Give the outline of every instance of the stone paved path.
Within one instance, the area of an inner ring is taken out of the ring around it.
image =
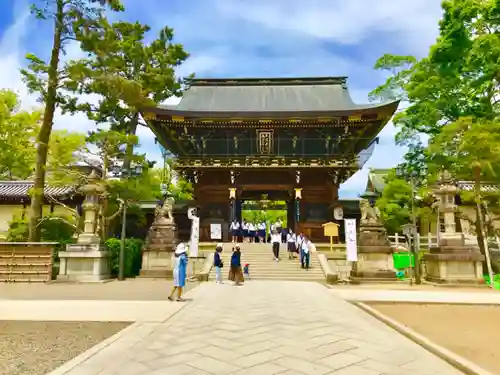
[[[246,374],[259,375],[277,374],[284,375],[327,375],[425,374],[449,375],[462,374],[446,363],[354,306],[340,299],[321,285],[313,283],[252,281],[241,287],[208,283],[202,285],[189,293],[190,301],[172,317],[163,323],[137,323],[107,347],[95,349],[94,354],[81,364],[74,367],[69,366],[53,373],[60,375],[201,375],[205,374],[224,375],[229,374],[242,375]]]

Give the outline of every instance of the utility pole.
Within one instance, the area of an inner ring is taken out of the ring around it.
[[[421,284],[420,259],[419,255],[420,249],[420,244],[419,235],[417,229],[416,215],[415,208],[415,199],[416,201],[415,192],[415,184],[414,177],[413,174],[410,178],[411,188],[412,192],[411,197],[411,201],[412,223],[413,227],[411,232],[413,237],[412,246],[414,258],[414,269],[415,281],[417,285]]]

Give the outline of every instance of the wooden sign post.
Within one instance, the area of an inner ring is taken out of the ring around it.
[[[337,224],[333,222],[329,222],[322,225],[324,230],[324,236],[330,237],[330,251],[333,251],[333,238],[339,236],[339,224]]]

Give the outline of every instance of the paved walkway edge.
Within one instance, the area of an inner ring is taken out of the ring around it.
[[[356,302],[374,302],[429,303],[463,304],[470,305],[500,305],[500,293],[490,292],[451,292],[448,290],[442,290],[430,291],[405,289],[407,290],[373,289],[356,289],[350,288],[346,289],[330,286],[329,289],[337,296],[347,301]]]
[[[48,375],[63,375],[67,373],[77,366],[81,364],[107,347],[114,343],[118,340],[122,338],[136,330],[141,326],[141,322],[136,322],[127,327],[106,339],[94,346],[72,359],[68,361],[59,367],[49,373]]]
[[[371,307],[361,302],[353,302],[353,304],[357,306],[369,314],[383,322],[395,330],[418,344],[430,352],[434,354],[464,373],[470,375],[495,375],[462,357],[439,345],[433,342],[424,336],[416,332],[410,328],[402,324]]]

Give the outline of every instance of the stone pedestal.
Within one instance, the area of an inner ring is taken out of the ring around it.
[[[160,278],[172,278],[174,262],[174,251],[177,244],[177,231],[173,220],[164,218],[158,218],[152,225],[149,231],[146,245],[143,250],[142,259],[142,267],[140,273],[140,277]]]
[[[351,278],[353,282],[378,282],[397,281],[393,263],[392,249],[383,225],[377,223],[367,224],[361,224],[358,240],[358,261],[353,264],[353,268],[351,272]]]
[[[60,264],[59,274],[57,278],[58,281],[87,282],[99,282],[110,278],[109,259],[109,255],[99,243],[87,243],[85,244],[79,243],[77,244],[68,244],[65,252],[59,252]]]
[[[482,281],[482,263],[485,257],[480,252],[478,247],[473,245],[467,245],[464,236],[460,233],[442,233],[440,239],[438,248],[432,248],[429,254],[424,254],[424,259],[426,267],[426,280],[432,282],[446,284],[480,284]]]

